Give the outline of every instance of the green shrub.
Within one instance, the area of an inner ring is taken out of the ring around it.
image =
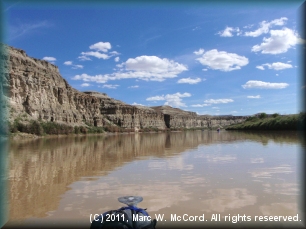
[[[267,118],[267,114],[265,113],[261,113],[259,116],[260,120],[261,119]]]
[[[44,132],[47,134],[53,135],[54,134],[69,134],[75,132],[75,128],[71,126],[63,124],[61,124],[53,122],[43,122],[42,125]]]
[[[258,117],[254,116],[250,117],[248,117],[245,121],[253,122],[254,121],[258,121]]]
[[[257,119],[257,122],[252,119],[251,123],[250,120],[243,123],[237,124],[232,125],[226,128],[228,130],[296,130],[300,129],[301,131],[304,126],[305,120],[305,115],[304,117],[302,113],[298,115],[285,115],[287,116],[276,115],[276,117],[267,118],[267,119],[261,118],[263,119]],[[261,116],[264,117],[264,115]]]
[[[89,126],[87,133],[103,133],[104,131],[102,127],[97,127],[91,126],[90,128]]]
[[[42,134],[43,136],[44,132],[43,128],[39,122],[35,120],[31,121],[27,126],[27,131],[25,132],[41,136]]]
[[[74,127],[74,132],[75,134],[79,134],[80,132],[80,128],[77,126]]]
[[[120,132],[120,128],[117,126],[111,126],[109,125],[104,127],[105,131],[110,132]]]
[[[273,116],[271,117],[275,118],[279,116],[279,114],[277,113],[275,113],[271,115]]]
[[[9,123],[9,131],[12,133],[16,133],[18,130],[18,122],[14,121],[13,123]]]
[[[83,133],[81,134],[94,133],[103,133],[104,129],[102,127],[88,126],[90,127],[80,126],[76,126],[74,127],[66,124],[62,124],[54,122],[41,122],[34,120],[27,124],[20,121],[20,118],[18,118],[12,123],[8,123],[8,128],[11,133],[21,132],[34,134],[38,135],[49,134],[47,135],[70,134],[78,134]],[[113,131],[119,131],[119,128],[115,126],[116,127],[111,127],[112,132]],[[131,131],[131,129],[128,130]],[[120,130],[123,131],[125,130]]]
[[[30,123],[24,124],[26,123],[21,123],[19,119],[17,119],[11,124],[10,122],[9,126],[9,130],[11,133],[15,133],[19,131],[20,132],[28,133],[38,135],[43,135],[44,133],[43,127],[42,126],[38,121],[34,120],[33,119]]]
[[[87,132],[87,128],[83,126],[79,127],[80,131],[82,134],[86,134]]]

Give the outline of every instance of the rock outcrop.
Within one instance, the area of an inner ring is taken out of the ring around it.
[[[243,121],[247,117],[241,117],[231,116],[227,117],[209,116],[200,116],[193,112],[185,111],[167,106],[152,107],[138,106],[133,106],[109,97],[105,93],[91,92],[81,92],[71,87],[65,79],[60,74],[58,67],[46,61],[30,57],[22,50],[6,46],[7,54],[2,53],[1,59],[7,60],[2,63],[3,70],[1,88],[0,93],[4,93],[6,88],[9,92],[8,105],[10,106],[9,121],[12,122],[20,116],[24,116],[30,119],[53,122],[63,123],[71,125],[91,125],[101,127],[108,125],[115,125],[124,128],[133,129],[137,131],[143,128],[154,127],[162,130],[168,128],[207,128],[222,127],[234,123]]]
[[[23,113],[28,114],[31,118],[46,121],[64,123],[74,125],[83,125],[88,124],[96,126],[115,125],[125,128],[132,128],[137,129],[154,126],[160,129],[165,129],[165,125],[163,119],[163,115],[147,107],[132,106],[118,100],[113,99],[104,94],[96,92],[80,92],[70,86],[64,78],[60,74],[58,68],[54,65],[46,61],[28,57],[24,51],[16,48],[8,47],[9,61],[8,70],[9,74],[10,90],[9,100],[10,104],[10,121],[14,120],[19,115]]]
[[[242,116],[218,116],[202,115],[198,115],[194,112],[185,111],[178,108],[173,108],[169,106],[158,106],[154,107],[151,107],[155,110],[164,114],[164,118],[165,124],[168,128],[222,128],[231,124],[242,122],[248,117]]]

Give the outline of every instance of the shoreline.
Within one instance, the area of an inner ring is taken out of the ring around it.
[[[245,121],[241,123],[228,126],[224,128],[229,131],[235,130],[238,131],[258,131],[275,130],[275,131],[279,130],[290,131],[288,130],[297,131],[302,131],[304,130],[306,114],[304,112],[300,112],[300,114],[298,114],[283,116],[276,114],[275,114],[271,117],[266,117],[268,116],[264,113],[257,117],[250,117]]]
[[[68,134],[55,134],[37,135],[29,133],[22,132],[10,133],[7,135],[2,137],[6,138],[9,140],[15,140],[13,141],[20,140],[25,140],[44,139],[48,139],[57,138],[68,137],[95,136],[99,136],[120,135],[134,134],[151,133],[164,133],[173,132],[194,131],[202,131],[204,130],[198,129],[185,129],[183,130],[173,130],[155,131],[151,131],[141,132],[143,131],[137,132],[109,132],[97,133],[93,133],[81,134],[83,133],[75,134],[74,133]],[[217,131],[217,130],[212,129],[214,130],[205,129],[204,131]],[[225,131],[225,129],[222,130]]]
[[[102,127],[94,127],[90,126],[82,128],[87,129],[84,132],[80,131],[75,132],[73,128],[80,128],[80,127],[74,127],[68,126],[61,124],[52,124],[53,130],[49,133],[43,130],[43,131],[29,133],[22,131],[18,131],[16,127],[14,132],[10,132],[5,136],[0,136],[14,141],[18,140],[43,139],[56,138],[60,138],[70,136],[76,137],[79,136],[105,136],[123,134],[153,133],[181,132],[186,131],[217,131],[217,128],[198,127],[196,128],[170,128],[162,130],[155,128],[145,128],[140,130],[136,132],[131,129],[120,129],[118,128],[111,131],[107,131]],[[253,132],[262,131],[295,131],[299,132],[304,130],[306,114],[302,112],[299,114],[284,116],[276,115],[273,117],[269,117],[262,115],[262,117],[250,117],[245,121],[241,123],[229,125],[224,127],[219,130],[224,131],[255,131]],[[63,126],[67,129],[71,127],[72,131],[60,132]],[[39,127],[45,124],[41,124],[36,121],[32,122],[37,125],[37,122]],[[39,128],[32,124],[35,130]],[[100,130],[92,132],[89,130],[96,130],[94,129]],[[25,130],[28,131],[27,127]]]

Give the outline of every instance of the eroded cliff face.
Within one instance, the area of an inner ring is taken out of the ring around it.
[[[180,109],[167,106],[152,107],[134,106],[125,103],[121,101],[110,98],[105,93],[91,92],[81,92],[71,87],[65,79],[60,75],[59,70],[56,66],[46,61],[33,58],[30,57],[22,50],[7,46],[7,55],[3,54],[1,58],[7,60],[3,66],[4,72],[2,79],[2,87],[0,92],[7,90],[9,91],[8,105],[10,106],[9,120],[12,122],[21,115],[31,119],[53,122],[63,123],[71,125],[90,125],[102,127],[106,125],[115,125],[124,128],[134,129],[136,131],[143,128],[154,127],[162,130],[168,128],[210,128],[223,127],[230,124],[244,121],[247,117],[228,116],[230,117],[204,116],[200,116],[193,112],[184,111]]]
[[[231,124],[243,122],[247,117],[245,116],[216,116],[202,115],[198,115],[194,112],[184,111],[177,108],[173,108],[169,106],[157,106],[155,107],[151,107],[155,110],[164,114],[165,125],[169,128],[222,128]]]
[[[151,126],[154,126],[160,129],[165,129],[165,126],[162,114],[153,110],[152,108],[132,106],[115,99],[110,98],[105,94],[94,92],[80,92],[72,88],[60,74],[58,68],[54,65],[46,61],[28,57],[26,53],[22,50],[11,47],[8,47],[9,62],[8,69],[9,75],[8,79],[10,83],[9,104],[10,102],[10,121],[16,119],[18,115],[26,113],[33,119],[77,125],[81,125],[90,124],[96,126],[113,125],[117,125],[124,128],[133,128],[138,129]]]

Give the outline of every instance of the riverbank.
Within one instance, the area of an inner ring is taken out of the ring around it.
[[[244,122],[242,123],[231,125],[230,125],[224,129],[229,130],[304,130],[305,124],[305,118],[306,116],[304,112],[299,113],[301,114],[288,115],[284,115],[274,114],[270,116],[269,116],[264,113],[261,113],[257,118],[256,116],[250,117]]]
[[[20,139],[24,138],[28,139],[57,136],[78,135],[86,135],[109,134],[125,134],[139,132],[139,133],[156,132],[171,132],[191,130],[203,130],[208,128],[175,128],[159,129],[155,127],[149,127],[140,129],[136,131],[132,128],[124,128],[117,126],[113,125],[109,125],[102,127],[98,127],[90,125],[77,126],[73,126],[61,123],[51,122],[45,122],[34,120],[29,121],[25,122],[17,119],[12,123],[8,124],[7,132],[10,138],[16,139]]]
[[[33,120],[25,122],[22,120],[17,119],[12,123],[8,124],[7,132],[10,138],[34,138],[50,136],[85,135],[106,134],[110,134],[144,132],[160,132],[196,130],[213,130],[215,129],[201,127],[197,128],[175,128],[159,129],[155,127],[148,127],[136,130],[133,128],[125,128],[115,125],[108,125],[103,127],[99,127],[90,125],[76,126],[68,125],[63,123],[51,122],[44,122],[36,120]],[[293,115],[281,115],[277,114],[269,115],[262,113],[260,115],[247,118],[245,122],[230,125],[224,128],[226,130],[304,130],[306,113],[302,113]]]

